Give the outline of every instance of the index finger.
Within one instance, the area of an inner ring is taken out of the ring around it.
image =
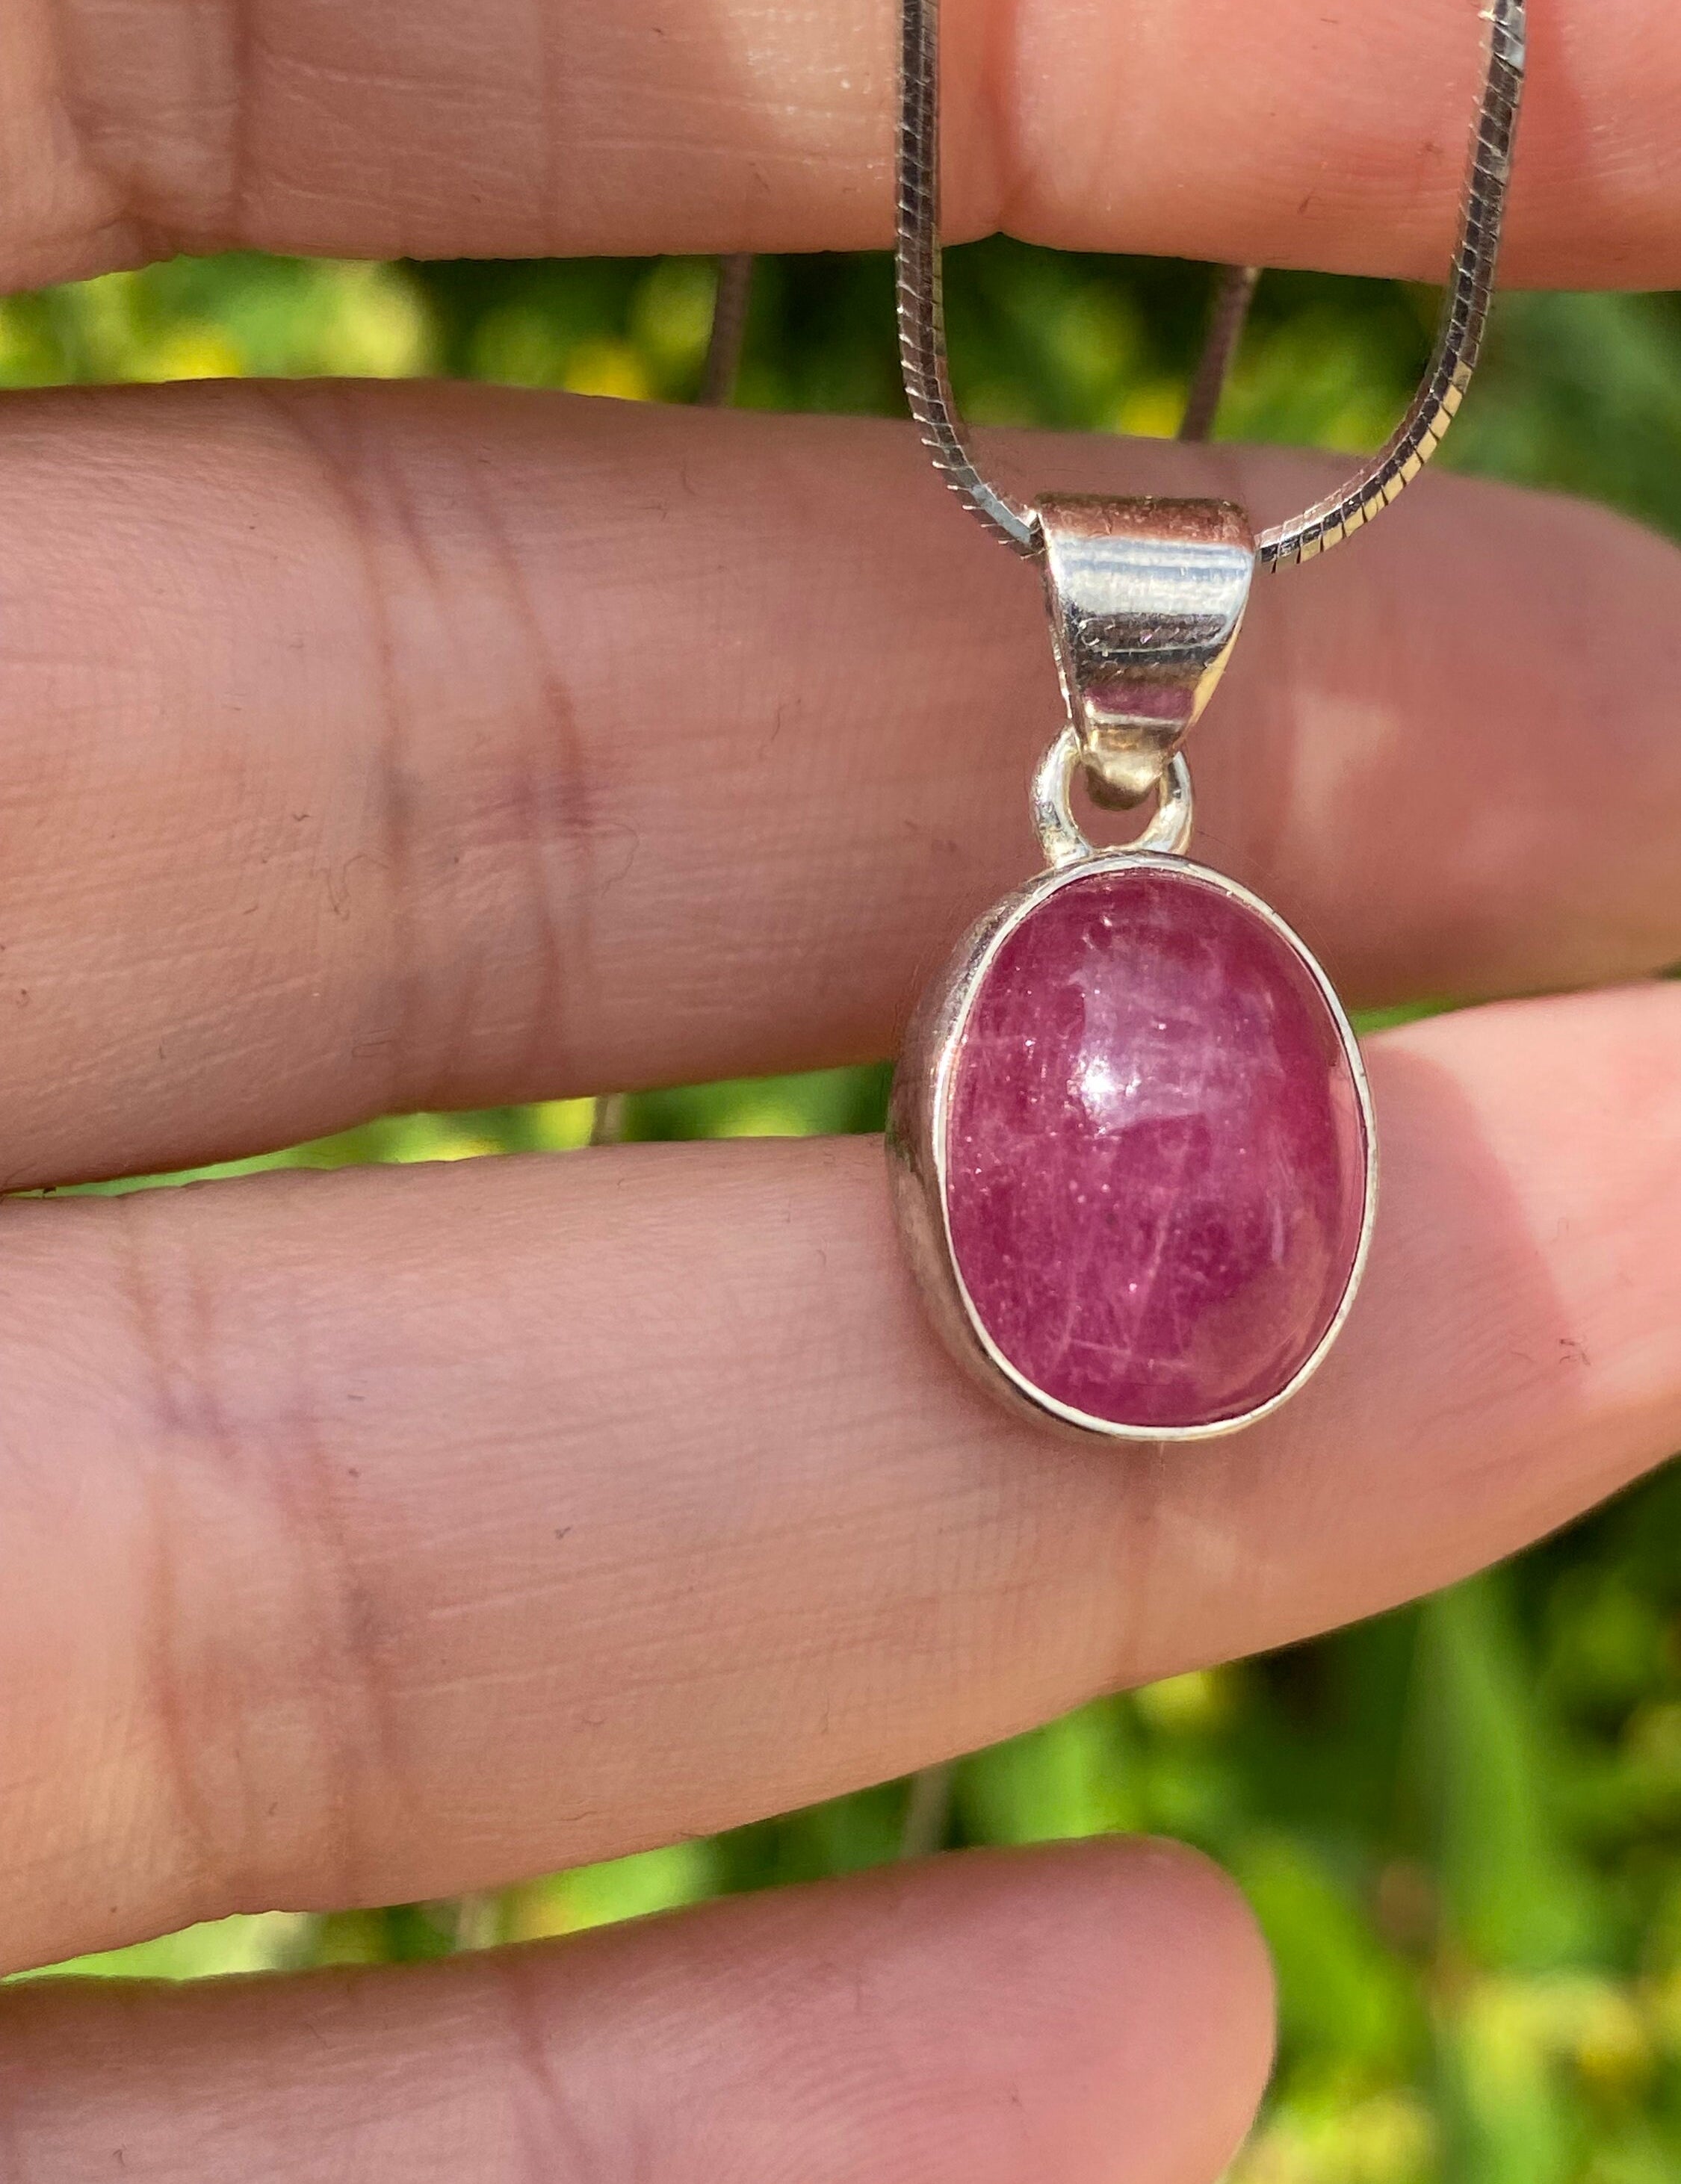
[[[382,258],[876,248],[890,241],[897,0],[480,0],[468,16],[451,0],[195,0],[139,8],[107,0],[15,0],[0,25],[0,281],[36,284],[165,254],[237,247]],[[1477,98],[1483,33],[1477,0],[1376,0],[1329,12],[1316,0],[947,0],[947,222],[957,237],[1004,228],[1042,243],[1430,278],[1445,268]],[[1681,166],[1673,122],[1681,93],[1681,19],[1661,0],[1555,0],[1533,23],[1531,87],[1506,258],[1509,276],[1539,285],[1667,287],[1681,279]]]

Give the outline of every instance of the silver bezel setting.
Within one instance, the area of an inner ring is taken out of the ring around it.
[[[1326,974],[1302,939],[1269,905],[1231,878],[1176,854],[1136,848],[1079,856],[1043,872],[991,910],[966,934],[944,970],[927,989],[911,1022],[893,1086],[886,1136],[891,1187],[908,1258],[931,1317],[954,1355],[988,1390],[1042,1425],[1047,1422],[1086,1437],[1154,1443],[1204,1440],[1244,1430],[1286,1405],[1317,1372],[1346,1323],[1365,1272],[1376,1214],[1378,1174],[1377,1140],[1369,1082],[1355,1033]],[[1121,1424],[1076,1410],[1040,1389],[1000,1352],[978,1314],[955,1261],[947,1201],[947,1125],[955,1066],[972,1004],[1004,942],[1027,917],[1063,889],[1099,876],[1141,869],[1160,870],[1215,889],[1259,918],[1305,965],[1331,1012],[1352,1072],[1365,1136],[1365,1204],[1355,1255],[1340,1302],[1317,1346],[1287,1384],[1262,1404],[1228,1419],[1178,1428]]]

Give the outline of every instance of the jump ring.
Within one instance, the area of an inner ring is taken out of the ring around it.
[[[1057,870],[1100,854],[1072,816],[1071,801],[1075,777],[1083,760],[1080,736],[1072,723],[1064,727],[1040,764],[1033,785],[1033,817],[1049,866]],[[1159,809],[1140,836],[1127,849],[1177,855],[1187,850],[1193,827],[1194,800],[1189,768],[1182,754],[1176,754],[1167,765],[1159,785]]]

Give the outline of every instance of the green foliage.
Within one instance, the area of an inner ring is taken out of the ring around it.
[[[1224,1860],[1249,1892],[1280,1967],[1283,2046],[1270,2116],[1237,2173],[1245,2184],[1651,2184],[1681,2173],[1681,1485],[1669,1474],[1502,1571],[1432,1602],[1271,1659],[1190,1676],[1100,1704],[962,1763],[952,1781],[948,1840],[1016,1842],[1140,1828],[1177,1833]],[[0,305],[0,384],[325,370],[388,376],[429,370],[635,398],[688,399],[699,384],[714,276],[705,263],[358,267],[237,259],[166,266]],[[895,1854],[908,1790],[891,1784],[808,1812],[468,1902],[333,1918],[237,1919],[96,1961],[100,1970],[188,1977],[222,1969],[423,1957],[494,1940],[568,1931],[717,1893],[861,1867]],[[1488,371],[1449,446],[1459,467],[1587,493],[1681,532],[1681,309],[1672,298],[1517,297],[1502,304]],[[1049,256],[997,241],[953,254],[950,312],[960,393],[979,419],[1156,433],[1174,429],[1202,326],[1208,276],[1189,267]],[[1266,282],[1222,418],[1227,433],[1350,448],[1374,445],[1400,409],[1427,348],[1434,298],[1406,288],[1285,276]],[[886,261],[819,259],[761,266],[742,395],[747,404],[893,413],[899,408]],[[885,1082],[880,1070],[649,1095],[628,1102],[624,1132],[634,1139],[878,1128]],[[470,1116],[401,1117],[259,1163],[319,1166],[571,1149],[588,1137],[589,1109],[573,1102]]]

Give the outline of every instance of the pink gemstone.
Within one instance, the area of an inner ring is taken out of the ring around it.
[[[1357,1268],[1369,1181],[1366,1123],[1341,1026],[1308,963],[1281,931],[1195,868],[1142,864],[1076,877],[1030,911],[1002,942],[971,1000],[954,1062],[946,1140],[946,1206],[955,1262],[975,1311],[997,1350],[1027,1382],[1074,1411],[1114,1424],[1160,1429],[1209,1425],[1247,1415],[1283,1391],[1323,1342]]]

